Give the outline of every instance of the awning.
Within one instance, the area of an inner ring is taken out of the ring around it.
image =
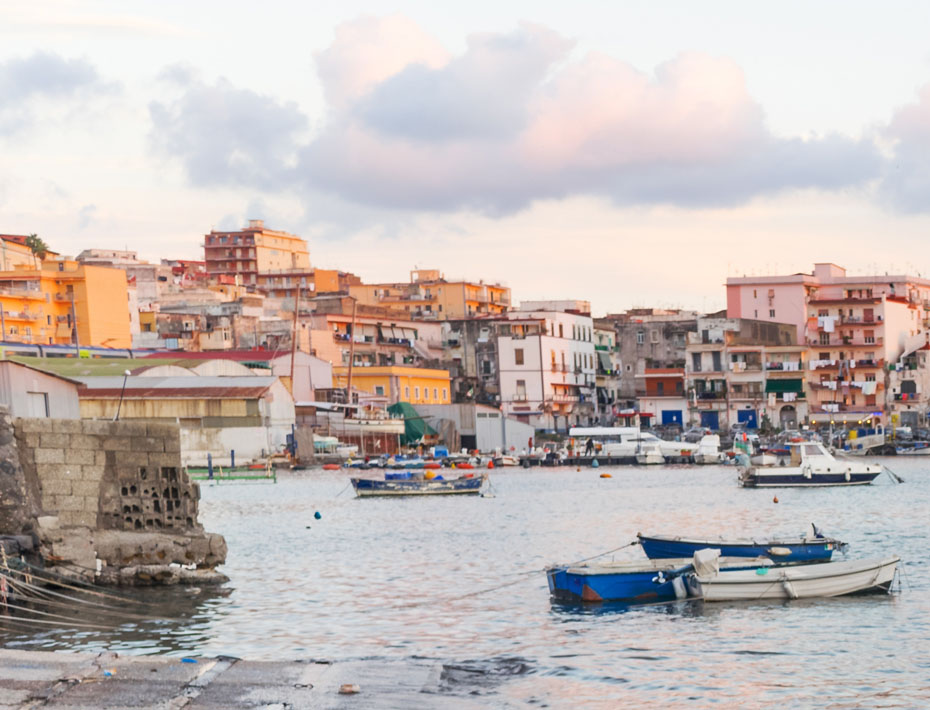
[[[612,365],[609,353],[601,351],[597,351],[597,353],[601,369],[602,369],[608,373],[612,371]]]
[[[768,379],[766,383],[765,393],[803,393],[803,379]]]

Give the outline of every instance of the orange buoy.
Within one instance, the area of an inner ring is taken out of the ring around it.
[[[612,475],[608,473],[602,473],[601,475],[600,473],[600,478],[612,478]]]
[[[773,499],[773,503],[779,503],[779,500],[776,494]]]
[[[337,464],[327,463],[329,464],[325,464],[321,467],[325,470],[339,470],[341,467]]]
[[[487,467],[488,469],[492,469],[494,468],[494,464],[493,460],[491,461],[489,461]]]

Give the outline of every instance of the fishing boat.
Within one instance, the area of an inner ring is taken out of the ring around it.
[[[896,455],[930,455],[930,442],[922,441],[918,441],[903,445],[896,446]]]
[[[357,497],[391,496],[452,495],[473,495],[480,494],[483,485],[488,478],[487,474],[480,476],[469,474],[453,479],[447,479],[440,475],[430,478],[400,474],[385,474],[385,479],[349,478]]]
[[[743,487],[800,487],[865,485],[870,483],[885,470],[881,465],[865,463],[853,460],[838,461],[820,442],[788,443],[789,459],[780,458],[776,465],[768,466],[753,465],[744,454],[739,465],[739,485]]]
[[[719,550],[702,550],[694,555],[694,571],[685,576],[689,594],[707,601],[772,600],[800,599],[837,596],[869,592],[890,591],[900,558],[896,556],[795,566],[775,567],[764,566],[747,570],[724,570],[718,567]]]
[[[572,427],[569,431],[570,436],[576,438],[590,438],[603,442],[597,455],[607,458],[622,458],[634,459],[641,448],[653,444],[657,445],[664,459],[690,459],[699,444],[682,441],[669,441],[661,439],[649,432],[641,432],[638,427]]]
[[[546,571],[551,598],[559,601],[570,602],[614,602],[643,603],[669,601],[686,598],[687,590],[684,575],[692,569],[692,558],[613,562],[586,565],[554,566]],[[766,558],[751,559],[727,559],[719,561],[722,569],[753,569],[774,563]]]
[[[836,539],[824,536],[813,524],[808,534],[798,538],[779,537],[768,539],[707,539],[687,538],[676,536],[646,536],[638,533],[637,537],[644,552],[649,559],[658,559],[690,557],[696,552],[703,549],[717,549],[724,557],[751,557],[766,556],[776,560],[781,564],[794,563],[824,562],[830,560],[835,550],[844,550],[848,545]]]
[[[494,463],[495,467],[510,466],[520,466],[520,461],[519,457],[508,455],[495,455],[492,459]]]
[[[665,458],[658,441],[647,441],[641,442],[636,451],[635,458],[637,463],[641,465],[660,465],[665,463]]]
[[[704,465],[709,464],[717,464],[722,462],[724,456],[720,451],[720,437],[716,434],[707,434],[702,437],[698,443],[697,449],[693,452],[693,458],[695,463]]]

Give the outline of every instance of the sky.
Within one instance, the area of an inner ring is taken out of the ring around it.
[[[485,2],[311,2],[52,0],[35,3],[0,0],[0,233],[39,234],[56,251],[73,255],[86,248],[129,248],[146,258],[202,258],[202,236],[212,229],[236,229],[253,218],[308,239],[312,265],[351,271],[369,282],[406,280],[413,268],[439,268],[445,276],[506,283],[516,301],[547,298],[590,300],[596,315],[638,307],[723,308],[726,277],[810,271],[814,262],[832,261],[856,273],[930,273],[930,254],[924,246],[930,219],[930,4],[922,2],[700,2]]]

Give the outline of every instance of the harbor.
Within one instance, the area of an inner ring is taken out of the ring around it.
[[[101,629],[59,627],[23,628],[0,624],[3,645],[6,649],[152,655],[168,659],[234,657],[253,662],[328,660],[337,668],[390,668],[400,704],[390,705],[391,694],[361,674],[339,675],[339,682],[359,685],[358,697],[340,697],[334,683],[314,708],[352,702],[369,707],[529,707],[543,702],[554,708],[578,702],[594,707],[630,706],[659,700],[672,707],[714,698],[717,702],[798,705],[919,706],[925,694],[926,654],[930,649],[922,521],[930,518],[930,479],[915,459],[892,462],[906,483],[898,485],[882,477],[869,486],[772,490],[739,488],[735,466],[698,466],[502,468],[490,472],[494,497],[450,496],[359,499],[352,496],[347,470],[279,472],[277,485],[202,484],[200,517],[205,527],[225,536],[230,551],[221,569],[231,580],[217,587],[183,584],[162,589],[121,591],[149,605],[159,620],[110,625],[100,616]],[[850,559],[897,553],[903,561],[892,593],[810,600],[715,603],[692,600],[635,606],[620,603],[564,604],[550,600],[545,571],[553,562],[584,559],[623,546],[602,560],[641,559],[636,533],[741,537],[766,534],[802,534],[810,523],[850,545]],[[448,679],[437,686],[421,681],[424,663]],[[400,690],[407,680],[419,685],[413,701]]]

